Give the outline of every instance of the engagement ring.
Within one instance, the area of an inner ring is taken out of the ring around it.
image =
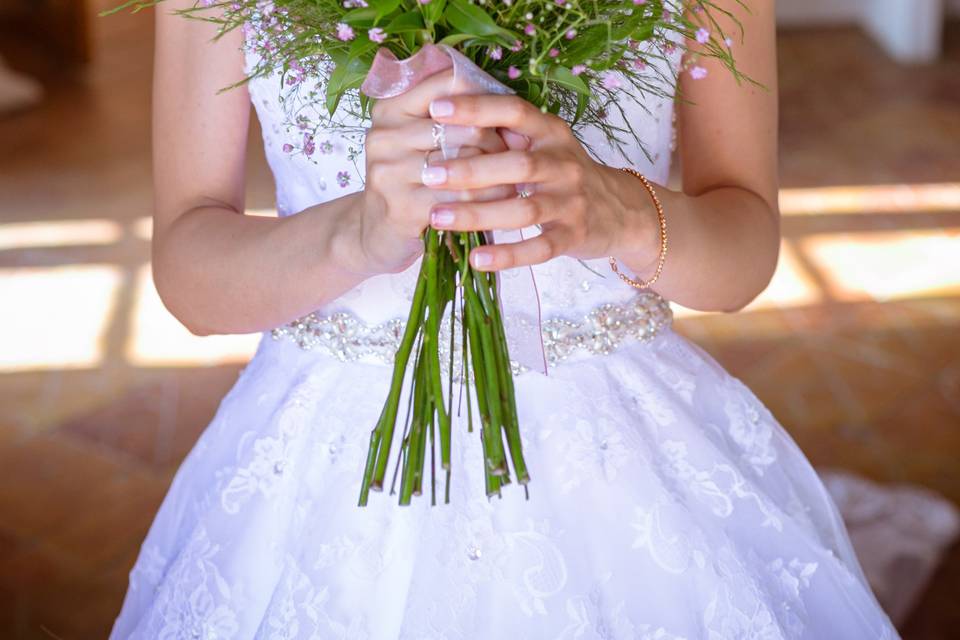
[[[432,136],[435,149],[442,149],[445,143],[445,132],[444,125],[439,123],[434,123],[432,129]]]

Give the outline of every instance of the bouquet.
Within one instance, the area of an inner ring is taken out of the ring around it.
[[[704,56],[719,59],[739,79],[732,53],[733,42],[716,19],[721,12],[737,26],[736,18],[708,0],[202,0],[181,14],[219,24],[219,34],[242,28],[259,56],[247,79],[280,73],[284,87],[297,85],[307,78],[319,79],[322,90],[309,93],[308,100],[329,115],[328,128],[338,128],[338,110],[366,119],[372,100],[390,97],[410,86],[397,87],[396,78],[418,79],[451,65],[462,80],[458,91],[511,92],[568,121],[575,132],[586,125],[599,128],[616,149],[642,144],[623,117],[616,121],[610,115],[624,98],[641,102],[645,96],[674,90],[677,73],[686,72],[699,79],[708,72],[697,61]],[[399,503],[406,504],[423,492],[426,445],[430,441],[432,502],[436,503],[436,443],[439,439],[440,465],[446,476],[445,500],[449,501],[455,350],[461,353],[460,382],[467,385],[468,431],[474,431],[470,397],[475,397],[480,423],[486,495],[499,495],[502,487],[513,482],[526,487],[530,479],[523,455],[511,364],[496,275],[473,270],[466,258],[473,248],[491,241],[487,233],[439,231],[428,227],[423,234],[424,252],[413,300],[395,360],[390,390],[378,422],[372,430],[358,504],[366,506],[370,490],[383,490],[406,378],[411,380],[397,466],[400,471]],[[684,39],[700,45],[682,69],[652,63],[669,57]],[[114,10],[152,6],[162,0],[131,0]],[[444,377],[439,341],[448,340],[450,362]],[[441,321],[448,314],[450,334],[441,334]],[[305,136],[306,156],[312,137]],[[457,150],[444,148],[445,156]]]

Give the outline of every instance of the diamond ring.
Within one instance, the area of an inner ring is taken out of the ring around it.
[[[442,149],[445,143],[445,129],[443,124],[438,123],[434,123],[431,131],[435,150],[436,149]]]

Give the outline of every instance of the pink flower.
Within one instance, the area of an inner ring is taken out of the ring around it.
[[[344,41],[348,41],[354,39],[355,34],[352,28],[348,25],[344,23],[339,23],[336,25],[337,29],[336,36],[338,40]]]
[[[516,67],[511,65],[508,69],[508,77],[513,80],[518,79],[521,75],[521,71]]]
[[[419,2],[421,5],[425,5],[430,3],[431,0],[419,0]]]
[[[386,39],[386,35],[382,28],[378,27],[374,27],[369,30],[368,35],[370,40],[377,43],[382,43]]]
[[[705,28],[700,27],[697,31],[695,35],[696,39],[698,43],[703,44],[707,43],[710,39],[710,32]]]
[[[513,52],[518,52],[522,50],[523,46],[521,41],[520,40],[516,40],[514,44],[509,48]]]
[[[576,29],[572,28],[567,30],[565,34],[565,38],[568,40],[572,40],[577,34],[577,33]]]
[[[500,46],[496,46],[489,49],[489,54],[488,52],[489,57],[493,60],[501,60],[503,55],[503,51]]]
[[[292,152],[294,148],[292,144],[286,143],[282,146],[283,153],[290,153]]]
[[[633,67],[638,71],[642,71],[646,70],[647,66],[643,60],[639,59],[634,59],[632,62]]]
[[[571,72],[574,76],[578,76],[588,69],[585,65],[581,64],[577,64],[572,67]]]
[[[708,74],[708,70],[703,67],[698,65],[691,68],[689,73],[692,79],[699,80],[705,78]]]
[[[609,90],[615,90],[621,88],[621,81],[615,74],[611,73],[605,73],[602,78],[601,82],[603,87]]]
[[[531,36],[535,34],[536,30],[535,26],[531,23],[528,23],[524,29],[524,33],[529,36]]]
[[[646,4],[646,0],[633,0],[633,4],[638,6]]]
[[[731,37],[726,37],[724,40],[725,45],[730,49],[733,45],[734,43]]]
[[[558,57],[560,53],[559,49],[555,48],[551,48],[548,53],[549,57],[554,58]]]
[[[566,3],[566,0],[555,0],[556,5],[563,7]]]

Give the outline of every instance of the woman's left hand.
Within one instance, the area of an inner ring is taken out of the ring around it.
[[[510,148],[508,151],[440,162],[423,169],[423,183],[429,187],[448,190],[478,189],[511,183],[530,197],[491,201],[454,202],[435,205],[431,213],[431,225],[438,229],[465,231],[520,229],[537,224],[543,233],[517,243],[480,246],[471,253],[471,265],[480,270],[490,271],[540,263],[562,254],[582,259],[616,256],[637,268],[655,263],[660,242],[656,214],[640,182],[628,174],[593,161],[562,119],[539,109],[519,97],[495,95],[453,96],[432,101],[429,114],[438,123],[498,128]]]

